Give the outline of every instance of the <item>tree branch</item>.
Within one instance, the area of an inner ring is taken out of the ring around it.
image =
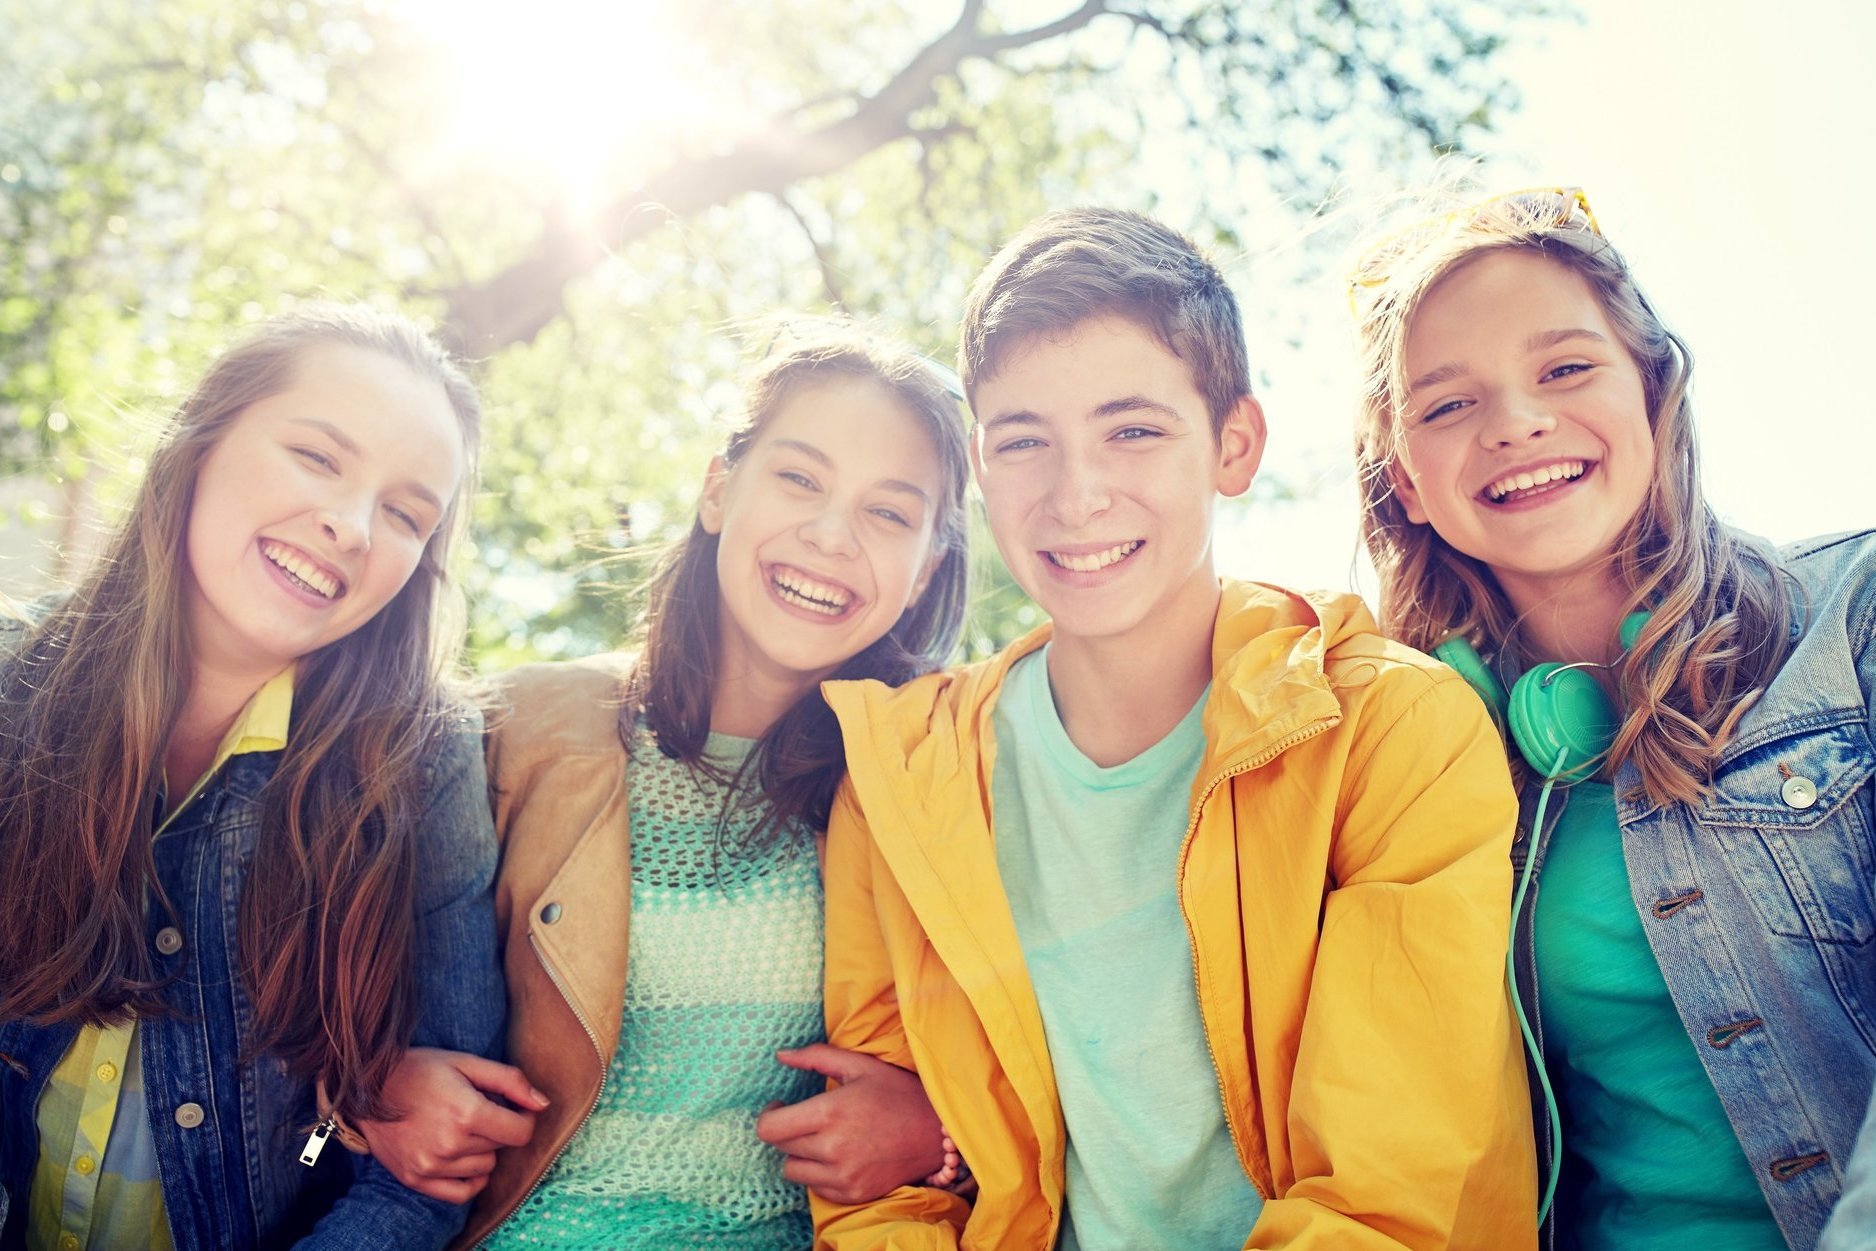
[[[775,195],[801,180],[833,173],[872,151],[917,133],[911,116],[932,100],[938,80],[955,75],[966,61],[993,58],[1010,50],[1062,37],[1110,11],[1108,0],[1086,0],[1074,11],[1051,22],[1021,31],[992,34],[979,29],[984,0],[964,0],[956,23],[922,48],[877,92],[860,100],[852,113],[807,131],[775,126],[743,141],[727,153],[674,163],[604,209],[591,233],[548,224],[531,252],[486,281],[446,289],[445,329],[460,350],[479,356],[533,337],[563,311],[565,286],[597,266],[608,254],[650,233],[672,217],[682,218],[750,193]]]

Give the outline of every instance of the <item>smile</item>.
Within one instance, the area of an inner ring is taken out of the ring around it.
[[[345,587],[341,580],[292,546],[269,539],[263,539],[259,545],[262,555],[281,570],[293,584],[329,600],[335,600],[343,595]]]
[[[1505,476],[1488,484],[1481,494],[1492,503],[1504,503],[1516,498],[1521,499],[1580,477],[1591,467],[1592,462],[1581,460],[1562,460],[1549,465]]]
[[[1113,565],[1132,555],[1144,545],[1144,540],[1130,540],[1099,551],[1083,553],[1070,553],[1045,550],[1042,554],[1048,561],[1058,567],[1072,572],[1093,573]]]
[[[846,613],[857,598],[853,591],[837,584],[822,581],[790,566],[776,565],[771,567],[770,582],[777,596],[787,604],[830,617],[838,617]]]

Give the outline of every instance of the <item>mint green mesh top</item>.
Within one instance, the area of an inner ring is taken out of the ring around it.
[[[752,852],[743,845],[760,812],[744,794],[719,835],[727,787],[662,756],[641,723],[631,760],[631,946],[621,1038],[594,1111],[531,1196],[484,1245],[490,1248],[720,1248],[726,1251],[803,1251],[813,1241],[805,1191],[781,1178],[781,1156],[753,1136],[755,1116],[771,1100],[793,1102],[820,1092],[823,1079],[780,1066],[774,1050],[822,1040],[823,897],[816,848],[809,832],[794,828]],[[710,760],[733,775],[753,746],[753,741],[711,734],[706,748]]]

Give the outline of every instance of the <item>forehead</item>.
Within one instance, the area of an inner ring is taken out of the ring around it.
[[[298,351],[284,387],[246,407],[237,422],[250,431],[292,432],[338,441],[364,463],[379,467],[387,474],[416,479],[445,501],[453,494],[466,464],[463,427],[441,382],[384,353],[347,344],[320,343]]]
[[[807,379],[792,386],[754,436],[751,449],[758,452],[806,447],[814,450],[830,469],[861,479],[894,479],[922,487],[934,501],[940,494],[942,459],[932,433],[909,402],[880,380],[858,374]]]
[[[1410,372],[1432,354],[1447,357],[1524,340],[1531,332],[1575,328],[1592,330],[1615,342],[1605,309],[1590,282],[1572,267],[1528,249],[1500,249],[1471,258],[1454,267],[1431,286],[1408,320],[1405,348]]]
[[[1020,410],[1043,418],[1084,416],[1120,397],[1143,396],[1184,412],[1194,404],[1202,417],[1204,404],[1189,367],[1154,331],[1132,318],[1107,313],[1059,330],[1035,332],[1003,351],[996,371],[978,381],[972,403],[978,420],[987,423]]]

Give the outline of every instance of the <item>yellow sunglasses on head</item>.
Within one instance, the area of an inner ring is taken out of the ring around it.
[[[1348,274],[1348,293],[1351,315],[1359,321],[1361,294],[1386,285],[1401,257],[1427,241],[1453,229],[1466,227],[1494,213],[1503,213],[1520,227],[1536,230],[1555,229],[1578,226],[1601,238],[1603,234],[1583,188],[1547,186],[1506,192],[1432,218],[1425,219],[1383,236],[1364,252]]]

